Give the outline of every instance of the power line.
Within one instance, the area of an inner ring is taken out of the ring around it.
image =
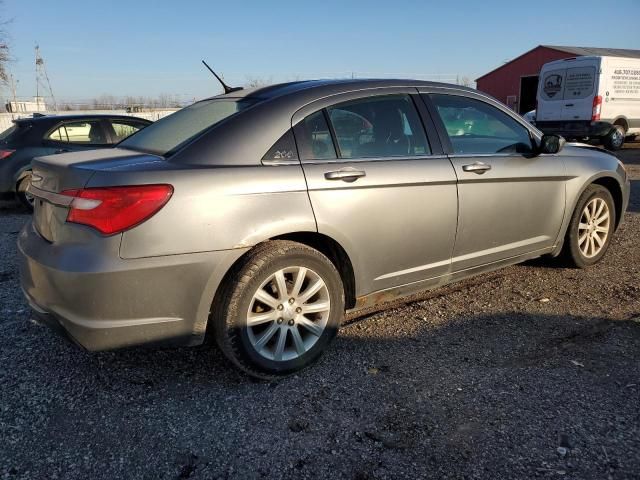
[[[46,69],[44,61],[40,53],[40,49],[37,44],[35,47],[36,81],[36,98],[39,98],[40,88],[42,86],[44,90],[48,92],[52,100],[54,111],[57,111],[57,106],[56,102],[55,97],[52,90],[51,85]]]

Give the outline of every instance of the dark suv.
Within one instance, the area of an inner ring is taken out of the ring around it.
[[[73,151],[110,147],[151,123],[149,120],[128,116],[106,115],[71,115],[67,116],[49,115],[14,120],[14,125],[0,134],[0,195],[11,195],[15,193],[20,201],[28,207],[32,209],[32,197],[25,192],[31,178],[31,162],[34,157]]]

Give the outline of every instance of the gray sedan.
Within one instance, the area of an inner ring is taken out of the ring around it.
[[[200,101],[138,132],[113,149],[64,154],[35,159],[30,193],[36,198],[34,217],[18,236],[22,288],[37,317],[89,351],[147,344],[198,345],[211,335],[232,363],[254,376],[270,378],[291,373],[315,361],[334,338],[346,309],[352,311],[543,255],[558,257],[579,268],[601,261],[628,205],[629,181],[623,166],[612,154],[586,145],[565,145],[562,137],[545,136],[503,105],[475,90],[449,85],[403,80],[351,80],[347,81],[303,81],[252,90],[242,90]]]

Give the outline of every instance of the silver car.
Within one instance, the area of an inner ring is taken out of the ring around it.
[[[36,199],[34,216],[18,236],[22,288],[36,316],[89,351],[145,344],[199,345],[210,334],[231,361],[249,374],[268,378],[291,373],[315,361],[334,338],[346,310],[355,310],[543,255],[560,256],[579,268],[601,261],[628,205],[629,181],[623,165],[612,155],[590,146],[564,144],[562,137],[545,136],[503,105],[477,91],[457,86],[405,80],[351,80],[347,81],[304,81],[230,93],[200,101],[138,132],[112,149],[54,155],[34,160],[31,193]]]

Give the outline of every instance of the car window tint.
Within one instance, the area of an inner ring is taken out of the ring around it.
[[[191,141],[215,125],[229,117],[253,105],[260,100],[253,98],[215,98],[197,102],[174,113],[164,117],[124,140],[120,147],[165,156],[171,156]]]
[[[79,121],[77,122],[68,122],[53,130],[47,137],[48,139],[60,142],[78,144],[99,145],[108,143],[105,137],[99,121]]]
[[[482,101],[466,97],[441,94],[435,94],[430,96],[444,124],[452,144],[455,154],[525,153],[530,153],[532,149],[532,144],[529,132],[526,128],[514,119],[494,106]]]
[[[0,134],[0,141],[4,141],[10,137],[18,130],[18,127],[15,123],[8,128],[2,132]]]
[[[262,160],[297,160],[298,156],[295,142],[293,134],[291,130],[288,130],[271,148],[264,156]]]
[[[336,159],[336,153],[330,131],[322,110],[307,117],[295,127],[295,131],[296,137],[299,141],[300,153],[302,159],[309,160],[321,160]]]
[[[411,98],[407,95],[389,95],[358,100],[336,105],[328,109],[330,119],[336,136],[341,158],[395,157],[417,156],[431,154],[421,121]]]
[[[134,133],[143,128],[145,125],[140,123],[115,120],[112,120],[111,123],[116,136],[114,140],[116,142],[123,140]]]

